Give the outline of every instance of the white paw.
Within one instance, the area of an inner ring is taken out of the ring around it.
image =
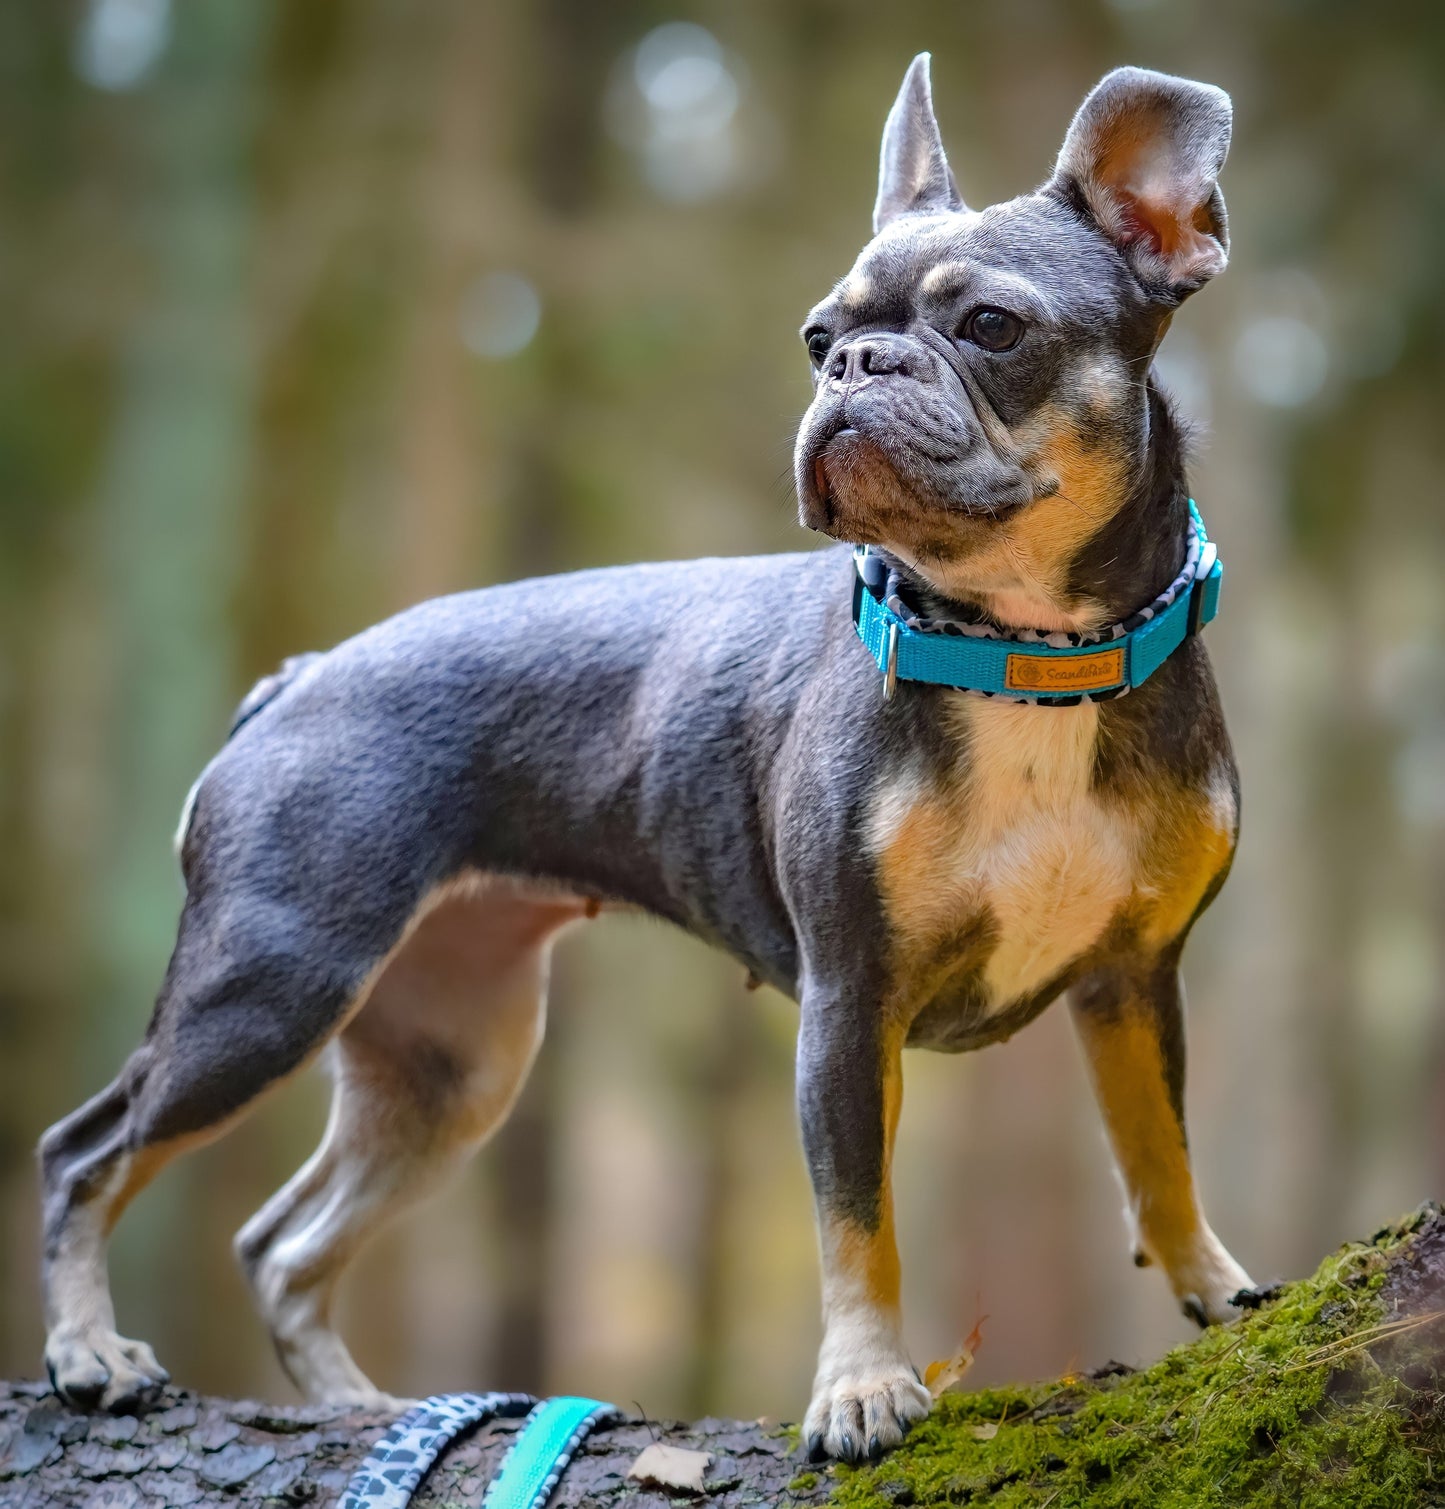
[[[1213,1324],[1221,1324],[1237,1318],[1243,1311],[1232,1303],[1234,1296],[1242,1290],[1253,1289],[1253,1283],[1248,1274],[1221,1246],[1196,1265],[1195,1271],[1171,1275],[1184,1314],[1203,1328]]]
[[[1204,1295],[1193,1292],[1186,1293],[1180,1297],[1181,1308],[1185,1316],[1196,1323],[1201,1329],[1217,1324],[1223,1324],[1238,1318],[1245,1311],[1232,1303],[1233,1296],[1243,1290],[1252,1289],[1252,1285],[1246,1280],[1238,1284],[1230,1286],[1227,1291]]]
[[[820,1377],[815,1383],[813,1398],[804,1421],[803,1438],[809,1460],[818,1461],[831,1457],[852,1463],[880,1457],[884,1451],[898,1444],[909,1426],[929,1413],[932,1397],[905,1360],[868,1372],[845,1372],[831,1378]]]
[[[79,1333],[56,1332],[47,1341],[45,1361],[55,1390],[69,1403],[80,1408],[98,1408],[129,1413],[156,1396],[170,1377],[146,1343],[128,1340],[105,1328],[96,1327]]]

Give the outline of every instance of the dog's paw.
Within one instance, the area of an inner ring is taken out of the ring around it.
[[[1203,1330],[1212,1325],[1225,1324],[1238,1318],[1246,1307],[1235,1303],[1234,1295],[1245,1290],[1232,1290],[1227,1294],[1216,1294],[1208,1297],[1195,1293],[1189,1293],[1180,1297],[1180,1306],[1184,1315]]]
[[[45,1361],[55,1391],[68,1403],[83,1410],[99,1408],[119,1413],[133,1412],[155,1398],[170,1378],[146,1343],[128,1340],[109,1330],[97,1327],[80,1333],[56,1333],[47,1341]]]
[[[1235,1298],[1253,1290],[1253,1285],[1247,1273],[1222,1247],[1207,1254],[1206,1261],[1200,1263],[1192,1274],[1176,1276],[1177,1292],[1184,1315],[1203,1328],[1237,1319],[1247,1307]]]
[[[928,1390],[905,1361],[870,1374],[846,1373],[832,1379],[818,1379],[801,1435],[809,1460],[817,1462],[831,1457],[850,1463],[878,1459],[884,1451],[898,1444],[910,1425],[928,1414],[932,1401]]]

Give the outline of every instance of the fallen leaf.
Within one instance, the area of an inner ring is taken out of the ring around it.
[[[973,1353],[962,1347],[952,1358],[930,1363],[925,1370],[924,1383],[935,1400],[960,1382],[973,1363]]]
[[[704,1492],[704,1475],[712,1460],[711,1454],[654,1442],[644,1449],[629,1468],[628,1477],[650,1486],[700,1494]]]
[[[999,1427],[998,1422],[986,1422],[973,1427],[971,1433],[974,1438],[980,1440],[991,1440],[997,1435]]]
[[[926,1367],[923,1380],[934,1400],[959,1383],[973,1364],[975,1354],[981,1340],[981,1327],[985,1317],[981,1317],[955,1354],[950,1358],[933,1362]]]

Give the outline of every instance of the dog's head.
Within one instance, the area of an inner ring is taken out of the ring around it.
[[[1066,586],[1069,562],[1126,501],[1148,445],[1147,371],[1174,308],[1226,264],[1229,234],[1217,181],[1228,147],[1232,117],[1228,96],[1214,87],[1132,67],[1114,70],[1088,95],[1069,129],[1051,178],[1037,191],[978,212],[965,207],[941,145],[924,53],[911,64],[885,127],[873,236],[846,277],[809,314],[801,331],[814,369],[815,394],[797,436],[795,468],[802,523],[842,540],[882,545],[944,594],[980,601],[1000,619],[1043,628],[1087,627],[1091,608]]]

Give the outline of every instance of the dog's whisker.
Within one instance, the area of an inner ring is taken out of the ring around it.
[[[1096,513],[1087,508],[1060,488],[1055,488],[1053,494],[1073,507],[1088,520],[1093,521],[1097,518]]]

